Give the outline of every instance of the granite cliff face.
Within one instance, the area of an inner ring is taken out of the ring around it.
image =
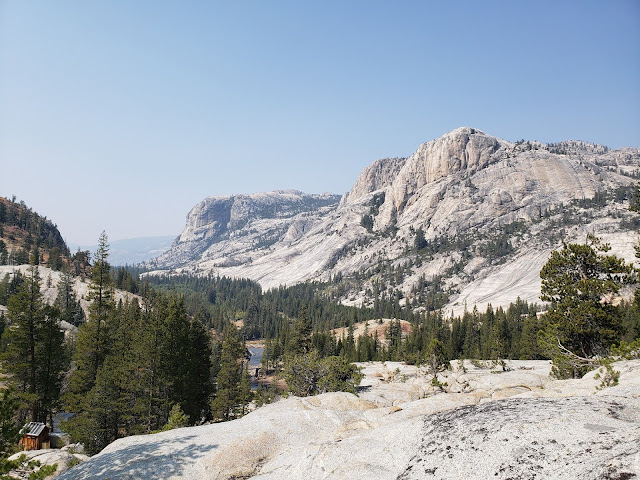
[[[342,197],[285,192],[207,198],[191,211],[184,231],[169,251],[148,265],[161,270],[175,269],[198,274],[210,273],[255,279],[267,288],[310,280],[339,279],[344,303],[370,303],[371,284],[376,280],[385,286],[385,295],[420,304],[425,289],[437,287],[450,297],[446,309],[460,310],[466,306],[505,305],[519,296],[524,300],[535,301],[539,298],[539,271],[552,250],[565,241],[584,241],[587,233],[594,233],[612,244],[612,253],[634,260],[633,244],[637,241],[637,221],[628,210],[628,187],[634,184],[640,171],[640,149],[628,148],[612,151],[602,146],[576,141],[547,144],[529,141],[509,142],[465,126],[420,146],[409,158],[381,159],[366,167],[350,191]],[[418,232],[425,236],[421,251],[415,249]]]
[[[394,206],[401,212],[409,200],[416,197],[424,186],[434,183],[441,179],[461,172],[468,176],[487,166],[500,160],[505,148],[497,139],[474,129],[464,127],[453,131],[445,135],[436,141],[426,143],[420,146],[410,158],[394,180],[392,185]]]
[[[332,194],[310,195],[293,190],[243,195],[234,195],[226,197],[209,197],[198,204],[188,213],[184,231],[174,242],[170,250],[156,259],[154,263],[159,267],[173,267],[209,257],[221,247],[226,251],[237,255],[257,250],[264,249],[282,239],[291,241],[301,236],[314,220],[321,218],[329,208],[336,206],[341,197]],[[245,255],[237,259],[232,256],[223,261],[223,265],[246,262],[249,258]],[[236,245],[228,245],[230,249],[224,249],[227,243]]]
[[[389,187],[407,162],[407,158],[390,158],[386,159],[381,159],[376,161],[369,166],[365,168],[350,191],[344,195],[340,203],[342,205],[353,202],[362,197],[366,196],[372,192]]]

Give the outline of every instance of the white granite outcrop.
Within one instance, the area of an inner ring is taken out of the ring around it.
[[[599,384],[594,371],[581,380],[554,381],[548,378],[549,362],[535,361],[511,362],[508,372],[476,367],[465,361],[464,370],[454,361],[455,369],[440,379],[449,383],[448,390],[455,385],[466,387],[457,393],[433,392],[424,370],[393,362],[363,364],[366,376],[360,397],[345,393],[331,393],[309,398],[291,397],[261,408],[238,420],[118,440],[84,463],[63,474],[60,479],[238,479],[242,478],[307,480],[326,479],[503,479],[524,478],[567,479],[635,478],[640,475],[640,360],[617,362],[613,367],[621,372],[618,386],[595,390]],[[423,388],[416,400],[414,392],[421,384]]]

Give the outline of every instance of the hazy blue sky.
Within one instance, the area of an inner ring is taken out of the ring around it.
[[[293,188],[311,193],[348,191],[363,167],[381,157],[410,155],[421,144],[460,126],[472,126],[506,140],[535,139],[547,142],[576,138],[614,147],[640,146],[640,4],[639,0],[577,1],[289,1],[60,1],[0,0],[0,196],[15,196],[56,223],[67,241],[94,245],[103,228],[112,240],[142,236],[178,234],[191,207],[207,196]]]

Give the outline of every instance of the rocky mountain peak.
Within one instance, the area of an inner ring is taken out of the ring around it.
[[[437,139],[422,144],[412,156],[408,159],[392,185],[394,202],[396,209],[402,210],[409,198],[426,185],[448,176],[461,172],[470,174],[498,160],[501,156],[499,151],[504,145],[498,139],[476,129],[468,127],[461,127],[450,132]]]
[[[359,199],[370,193],[383,189],[391,188],[390,198],[396,209],[401,210],[409,197],[425,185],[452,174],[463,171],[471,173],[486,166],[499,157],[495,153],[504,145],[509,144],[474,128],[468,127],[460,127],[434,140],[421,144],[415,153],[409,158],[387,158],[376,161],[364,169],[351,190],[343,197],[341,204]]]
[[[383,284],[387,294],[420,305],[435,292],[448,300],[447,311],[463,308],[464,303],[484,309],[487,303],[506,306],[518,296],[530,302],[539,302],[539,273],[551,250],[561,245],[561,241],[580,242],[591,232],[612,243],[613,253],[633,262],[637,239],[637,221],[627,206],[640,169],[640,149],[609,150],[602,146],[576,141],[549,144],[533,141],[507,142],[470,127],[462,127],[421,145],[411,157],[380,159],[364,169],[351,190],[341,200],[335,195],[308,195],[293,191],[206,198],[190,212],[185,229],[170,251],[158,258],[152,268],[182,268],[184,272],[215,274],[251,278],[267,288],[313,280],[327,281],[339,278],[344,303],[371,304],[372,284]]]
[[[486,166],[491,160],[493,155],[501,146],[501,142],[496,138],[476,129],[468,127],[461,127],[450,132],[437,139],[422,144],[407,163],[407,168],[417,168],[419,175],[418,187],[422,184],[431,182],[443,177],[462,170],[473,171]]]

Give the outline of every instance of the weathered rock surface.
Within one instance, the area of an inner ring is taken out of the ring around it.
[[[426,417],[421,431],[420,447],[398,479],[492,478],[501,479],[590,479],[633,478],[640,474],[640,402],[603,398],[574,397],[558,399],[510,399],[460,408]]]
[[[37,267],[41,282],[41,292],[45,303],[52,305],[55,301],[58,294],[58,285],[62,277],[62,272],[50,268],[45,266],[39,265]],[[73,278],[72,284],[72,288],[86,315],[88,312],[89,301],[87,298],[89,291],[89,280],[78,276]],[[2,265],[0,268],[0,279],[2,279],[7,275],[13,275],[17,272],[24,276],[30,276],[31,265]],[[139,296],[130,293],[119,289],[114,289],[114,298],[116,302],[135,299],[140,300]],[[74,331],[74,326],[64,322],[63,327],[64,331]]]
[[[181,265],[196,258],[206,259],[216,255],[219,250],[208,248],[214,245],[221,247],[226,257],[221,258],[221,266],[231,266],[251,261],[248,252],[265,249],[279,240],[294,240],[302,235],[317,219],[322,217],[327,206],[336,206],[340,197],[332,194],[310,195],[291,190],[243,195],[234,195],[226,197],[208,197],[193,208],[188,214],[185,228],[170,250],[156,259],[153,264],[160,267]]]
[[[171,249],[146,266],[167,270],[250,278],[269,288],[311,280],[342,279],[345,303],[360,304],[374,301],[367,292],[375,280],[398,292],[403,302],[421,296],[422,279],[442,278],[442,287],[451,293],[446,310],[460,313],[466,305],[484,310],[487,304],[506,306],[519,296],[526,301],[539,301],[540,284],[538,275],[551,250],[559,247],[562,240],[583,242],[589,232],[612,242],[612,253],[634,262],[633,244],[638,240],[625,201],[602,204],[584,202],[599,193],[636,183],[633,175],[640,170],[640,148],[627,148],[611,151],[605,147],[572,140],[553,145],[536,142],[509,142],[465,126],[420,146],[409,158],[380,159],[365,169],[339,204],[337,195],[312,196],[293,191],[206,198],[189,213],[185,229]],[[418,228],[435,247],[435,252],[426,259],[418,256],[413,248]],[[462,239],[465,247],[447,248],[441,239]],[[492,258],[489,250],[499,245],[505,250]],[[370,215],[372,228],[362,220]]]
[[[9,457],[9,460],[15,460],[24,455],[28,461],[34,460],[40,462],[40,466],[57,465],[56,471],[51,478],[88,459],[87,455],[75,453],[65,449],[44,449],[21,452],[15,454]],[[11,475],[20,476],[20,472],[10,472]],[[25,472],[24,478],[28,478],[28,472]],[[38,466],[35,471],[39,470]]]
[[[549,362],[524,361],[510,363],[512,370],[503,373],[465,363],[463,369],[454,361],[456,368],[441,379],[456,385],[466,385],[467,392],[436,393],[428,387],[429,379],[421,369],[393,362],[363,364],[366,376],[360,397],[345,393],[331,393],[309,398],[292,397],[261,408],[238,420],[118,440],[94,457],[63,474],[61,479],[237,479],[241,478],[278,479],[452,479],[521,478],[578,479],[633,478],[640,475],[640,360],[615,363],[613,367],[620,371],[620,385],[596,391],[595,371],[580,380],[554,381],[548,378]],[[410,387],[423,388],[417,399]]]
[[[387,188],[391,185],[407,162],[407,158],[389,158],[387,159],[381,159],[376,161],[364,169],[351,189],[341,200],[341,205],[352,202],[373,192]]]

